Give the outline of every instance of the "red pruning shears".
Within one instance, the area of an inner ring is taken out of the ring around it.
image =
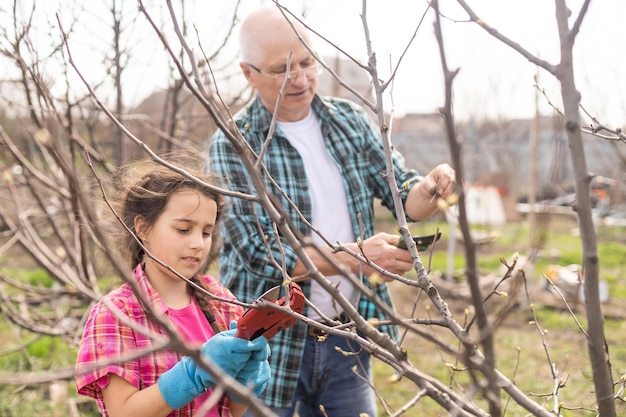
[[[253,340],[263,335],[268,340],[280,331],[293,326],[296,322],[296,318],[284,311],[268,306],[257,308],[250,308],[243,313],[237,324],[236,337],[249,340]],[[293,282],[288,285],[289,297],[289,307],[295,312],[302,313],[304,306],[304,295],[299,285]],[[282,307],[286,306],[287,300],[286,295],[278,299],[281,289],[280,285],[270,289],[258,298],[253,304],[261,302],[262,300],[271,302]]]

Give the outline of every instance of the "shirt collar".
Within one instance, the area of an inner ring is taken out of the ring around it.
[[[261,132],[268,133],[272,118],[272,114],[266,109],[258,94],[255,99],[249,104],[248,113],[250,117],[249,124],[250,122],[250,130],[256,132]],[[328,114],[329,110],[327,107],[329,103],[324,100],[316,93],[311,104],[311,108],[318,116],[318,118],[322,118]]]
[[[150,306],[156,313],[160,315],[165,313],[170,309],[163,301],[156,290],[151,285],[143,268],[143,264],[138,264],[134,271],[134,276],[138,285],[138,287],[142,294],[148,302]]]

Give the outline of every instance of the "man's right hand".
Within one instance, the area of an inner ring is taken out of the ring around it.
[[[398,247],[399,243],[399,236],[381,232],[361,242],[360,248],[357,243],[346,245],[352,250],[357,253],[362,253],[368,260],[389,272],[399,275],[403,275],[413,267],[411,256],[409,252]],[[367,275],[373,274],[374,272],[379,273],[374,269],[369,267],[365,264],[361,264],[363,267],[363,273]],[[359,263],[356,259],[355,264],[352,268],[353,272],[359,273]],[[382,276],[383,281],[390,281],[391,279]]]

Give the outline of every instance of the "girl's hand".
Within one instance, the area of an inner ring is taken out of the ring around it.
[[[204,343],[201,349],[201,355],[220,367],[222,371],[234,378],[242,371],[252,356],[258,357],[260,352],[266,355],[268,349],[267,340],[261,336],[253,341],[235,337],[236,330],[233,326],[237,323],[232,321],[230,330],[219,333]],[[197,364],[191,357],[183,357],[180,362],[162,375],[158,380],[158,385],[162,395],[168,405],[174,409],[181,408],[203,393],[215,384],[216,378]]]

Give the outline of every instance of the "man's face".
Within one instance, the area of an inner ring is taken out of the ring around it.
[[[302,120],[308,115],[309,108],[317,89],[318,77],[321,71],[321,67],[306,48],[299,42],[285,42],[284,46],[272,44],[272,51],[266,51],[260,62],[240,63],[241,68],[250,85],[256,89],[264,106],[273,114],[275,110],[281,88],[287,79],[286,85],[280,100],[280,106],[277,112],[277,120],[290,122]],[[290,73],[286,78],[287,62],[290,51],[292,53]]]

